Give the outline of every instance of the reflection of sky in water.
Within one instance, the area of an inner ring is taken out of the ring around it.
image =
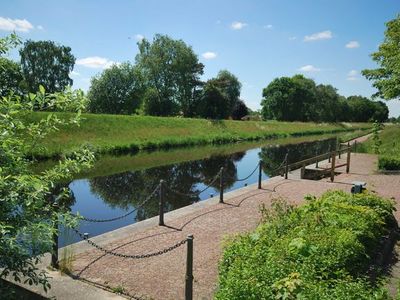
[[[222,165],[226,166],[227,186],[223,192],[228,192],[242,187],[246,184],[256,183],[258,179],[258,169],[247,180],[240,182],[235,181],[246,177],[253,172],[261,157],[270,167],[266,170],[276,168],[282,161],[288,150],[293,161],[313,156],[316,149],[328,149],[327,142],[319,142],[275,147],[249,149],[243,152],[190,162],[186,162],[139,171],[127,172],[99,178],[75,180],[69,186],[75,197],[75,202],[71,209],[73,213],[77,212],[86,217],[96,219],[107,219],[120,216],[134,209],[134,204],[139,205],[158,183],[162,178],[174,185],[172,187],[186,194],[192,186],[191,191],[202,191],[206,186],[204,182],[209,183],[217,173]],[[158,193],[142,209],[120,220],[102,223],[93,223],[82,221],[79,228],[80,233],[86,232],[93,236],[108,232],[158,214]],[[168,192],[166,196],[166,210],[173,210],[190,204],[195,201],[208,199],[212,195],[219,198],[219,190],[212,187],[201,193],[197,198],[184,197]],[[61,230],[60,241],[60,247],[80,240],[76,235]],[[262,180],[268,179],[268,175],[262,172]],[[134,196],[131,194],[138,191],[142,193]],[[219,186],[219,178],[213,186]],[[170,174],[170,178],[163,178],[166,174]],[[131,201],[129,197],[140,197]],[[120,204],[118,199],[123,199]]]

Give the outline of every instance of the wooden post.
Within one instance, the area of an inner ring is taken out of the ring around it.
[[[159,195],[159,226],[163,226],[165,225],[164,222],[164,180],[160,180]]]
[[[341,150],[340,152],[341,148],[341,144],[339,141],[338,148],[338,152],[339,150],[338,157],[340,160],[341,158]]]
[[[223,198],[223,193],[224,191],[223,192],[224,187],[223,176],[224,178],[223,174],[224,175],[223,173],[224,169],[225,168],[221,167],[220,172],[220,198],[219,203],[224,203]]]
[[[185,287],[185,300],[192,300],[193,296],[193,278],[194,280],[193,273],[193,235],[189,235],[187,238],[187,253],[186,266]]]
[[[357,152],[357,140],[355,140],[354,143],[354,152]]]
[[[350,164],[351,150],[350,143],[348,143],[347,156],[346,171],[346,173],[349,173],[350,169]]]
[[[58,225],[59,227],[59,222],[57,212],[58,214],[58,206],[57,204],[53,204],[54,213],[56,214],[54,217],[54,224],[53,243],[51,257],[51,267],[53,267],[55,269],[59,269],[59,262],[58,251],[59,245],[58,241],[59,231]]]
[[[288,179],[289,166],[288,161],[288,152],[286,155],[285,162],[286,160],[285,165],[285,179]]]
[[[334,180],[335,172],[335,164],[336,156],[336,152],[335,150],[332,154],[331,167],[331,182],[335,181]]]
[[[258,182],[258,189],[261,189],[262,173],[262,160],[260,160],[259,163],[259,167]]]
[[[329,150],[328,153],[329,151],[328,161],[330,164],[331,160],[331,148],[332,148],[330,144],[329,146]]]
[[[301,169],[300,178],[301,179],[303,179],[305,174],[305,165],[304,162]]]

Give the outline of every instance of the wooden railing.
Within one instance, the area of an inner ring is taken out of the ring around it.
[[[281,168],[280,173],[284,175],[285,179],[288,179],[288,175],[290,171],[302,168],[301,169],[300,174],[301,179],[303,179],[306,167],[310,165],[316,163],[316,170],[326,170],[330,175],[331,180],[333,183],[335,174],[335,169],[341,167],[346,166],[346,173],[349,173],[350,169],[351,150],[352,148],[349,143],[345,144],[339,144],[338,150],[328,152],[303,160],[293,163],[289,164],[287,158],[285,166]],[[331,165],[327,168],[319,168],[317,163],[327,159]],[[346,159],[346,163],[336,164],[336,157],[341,160],[341,154],[347,153]]]

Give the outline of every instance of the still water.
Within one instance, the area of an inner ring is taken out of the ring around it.
[[[78,230],[83,233],[88,233],[92,237],[158,215],[158,194],[156,194],[141,207],[142,202],[152,193],[162,178],[170,189],[190,195],[183,195],[167,190],[165,194],[166,211],[171,211],[211,197],[219,197],[219,179],[212,183],[210,188],[203,192],[199,193],[212,182],[221,167],[224,167],[224,191],[228,192],[242,187],[246,184],[256,183],[258,179],[258,170],[245,181],[237,181],[246,177],[254,171],[260,159],[264,162],[263,166],[262,179],[264,180],[277,175],[275,171],[280,165],[288,152],[289,163],[312,157],[316,154],[330,151],[336,144],[336,137],[323,140],[283,145],[269,145],[254,147],[238,152],[227,154],[216,154],[206,158],[187,161],[170,163],[166,162],[161,166],[145,168],[138,170],[130,170],[105,176],[100,176],[77,179],[68,184],[72,195],[69,205],[72,213],[78,213],[86,218],[97,219],[109,219],[123,215],[138,207],[136,211],[123,219],[107,222],[94,223],[86,221],[82,221]],[[79,241],[79,237],[62,229],[59,242],[60,247]],[[199,151],[198,146],[192,151]]]

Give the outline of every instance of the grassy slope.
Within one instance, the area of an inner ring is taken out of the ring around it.
[[[39,148],[35,154],[47,157],[62,154],[66,154],[78,148],[83,144],[90,144],[99,152],[126,152],[130,150],[168,148],[176,146],[206,144],[210,143],[219,144],[245,140],[254,140],[278,137],[295,136],[338,132],[360,128],[368,128],[371,124],[324,124],[293,122],[264,122],[250,121],[246,122],[238,121],[215,121],[200,119],[173,118],[142,116],[100,115],[84,114],[80,127],[70,126],[63,128],[44,141],[41,145],[47,149]],[[36,121],[41,118],[46,117],[48,113],[33,113],[27,117],[27,121]],[[58,117],[64,117],[69,115],[64,113],[58,113]]]
[[[386,125],[383,130],[379,134],[380,139],[382,143],[379,149],[379,168],[389,170],[400,170],[400,127],[399,123],[394,125]],[[374,153],[374,142],[372,137],[370,139],[358,147],[360,152]]]

